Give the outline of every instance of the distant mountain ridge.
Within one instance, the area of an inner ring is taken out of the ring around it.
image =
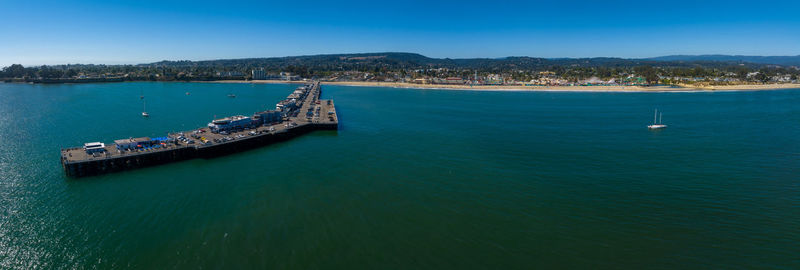
[[[756,56],[734,55],[723,55],[716,54],[712,55],[675,55],[647,58],[646,59],[658,61],[668,61],[672,62],[677,61],[688,61],[692,62],[703,61],[726,62],[736,62],[747,63],[764,64],[779,65],[800,66],[800,55],[796,56]]]
[[[800,66],[800,56],[748,56],[726,55],[678,55],[636,59],[607,57],[581,58],[542,58],[522,56],[514,56],[499,58],[464,58],[460,59],[440,58],[432,58],[417,53],[395,52],[376,53],[330,54],[259,58],[226,59],[195,61],[163,61],[137,65],[145,67],[261,67],[273,70],[285,69],[289,67],[304,67],[317,70],[373,70],[382,68],[393,69],[444,68],[491,69],[503,70],[524,69],[547,69],[554,66],[571,67],[598,67],[621,68],[645,65],[668,67],[691,67],[700,66],[714,68],[742,64],[752,67],[767,65]]]

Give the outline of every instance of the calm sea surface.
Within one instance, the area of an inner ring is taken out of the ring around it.
[[[200,159],[98,177],[66,179],[59,163],[59,148],[137,136],[154,136],[204,126],[211,118],[269,109],[297,86],[200,83],[132,83],[52,85],[0,84],[0,268],[86,268],[435,269],[450,268],[519,269],[556,268],[709,269],[753,268],[800,269],[800,90],[699,93],[590,93],[486,92],[323,86],[323,98],[335,99],[341,122],[339,132],[317,132],[283,143],[210,160]],[[668,130],[648,131],[655,107],[663,111]],[[150,119],[140,118],[142,92],[146,98]]]

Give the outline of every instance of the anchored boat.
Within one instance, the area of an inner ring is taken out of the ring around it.
[[[661,123],[661,119],[663,115],[659,115],[659,114],[656,108],[654,116],[654,122],[652,125],[648,125],[648,129],[662,129],[667,127],[668,126]],[[659,119],[658,120],[658,121],[655,120]]]
[[[146,102],[147,101],[143,100],[143,106],[142,117],[146,117],[145,118],[149,117],[149,113],[146,112]]]

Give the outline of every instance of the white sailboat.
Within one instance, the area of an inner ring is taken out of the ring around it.
[[[146,117],[145,118],[149,117],[149,115],[146,111],[146,102],[147,101],[143,100],[143,106],[142,117]]]
[[[654,116],[654,122],[652,125],[648,125],[648,129],[662,129],[667,127],[668,126],[661,123],[661,118],[656,108]],[[662,114],[661,116],[663,116]],[[659,121],[656,121],[657,120]]]

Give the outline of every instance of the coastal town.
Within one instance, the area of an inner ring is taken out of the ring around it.
[[[642,74],[622,72],[609,76],[600,77],[596,76],[569,76],[559,75],[552,71],[542,71],[534,72],[521,70],[509,73],[481,73],[475,72],[473,76],[452,76],[448,69],[440,68],[429,70],[414,70],[414,76],[402,76],[400,72],[384,73],[356,72],[342,72],[326,78],[321,78],[322,81],[337,82],[362,82],[407,83],[425,85],[458,85],[473,86],[477,85],[494,86],[647,86],[656,84],[665,85],[695,84],[702,85],[724,85],[770,83],[798,83],[797,75],[779,73],[767,75],[757,71],[747,73],[743,76],[730,72],[717,75],[689,76],[671,76],[659,75],[655,81],[650,80]]]
[[[800,73],[800,65],[783,65],[742,62],[704,61],[644,61],[625,59],[545,59],[529,58],[441,60],[414,54],[398,53],[388,53],[377,55],[333,56],[327,55],[300,57],[198,61],[165,61],[148,64],[132,65],[61,65],[29,67],[16,64],[0,69],[0,79],[6,82],[47,83],[76,83],[142,81],[249,81],[300,82],[314,80],[326,83],[341,83],[422,85],[450,87],[494,86],[501,87],[532,87],[543,86],[564,87],[587,86],[673,86],[696,87],[778,84],[797,84]]]

